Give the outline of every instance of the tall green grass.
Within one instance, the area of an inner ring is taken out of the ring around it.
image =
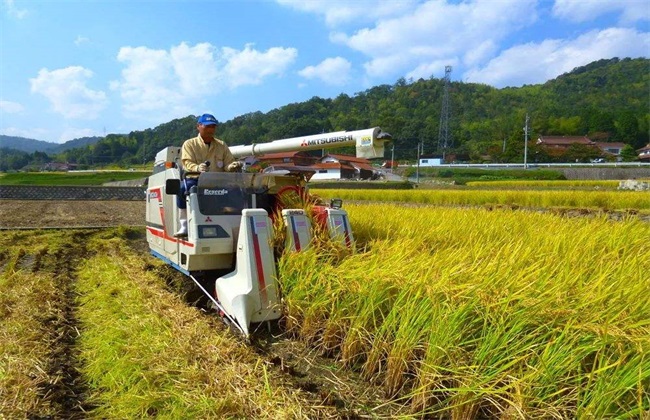
[[[603,219],[568,219],[548,214],[470,209],[410,208],[387,205],[348,205],[352,225],[362,250],[343,259],[316,249],[284,257],[279,265],[291,329],[326,351],[335,351],[346,364],[360,370],[368,380],[383,382],[387,393],[403,400],[420,414],[449,415],[453,418],[507,417],[526,418],[639,418],[650,409],[650,302],[647,297],[650,286],[650,225],[633,219],[614,223]]]
[[[83,185],[100,185],[109,182],[139,179],[150,176],[151,172],[121,171],[102,171],[100,172],[50,172],[28,173],[14,173],[0,174],[0,185]]]
[[[565,207],[607,210],[650,210],[650,193],[641,191],[586,191],[582,190],[542,191],[500,190],[411,190],[389,191],[363,190],[324,190],[315,189],[311,191],[324,198],[338,197],[344,200],[360,200],[384,202],[398,202],[441,205],[479,206],[492,205],[499,205],[518,206],[530,208],[542,208]]]

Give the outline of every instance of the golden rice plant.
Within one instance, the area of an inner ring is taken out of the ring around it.
[[[360,251],[342,260],[320,254],[318,249],[282,258],[279,270],[289,314],[305,337],[325,350],[336,349],[341,359],[372,381],[383,382],[387,393],[408,402],[416,413],[468,418],[505,416],[521,418],[639,416],[649,409],[650,353],[650,303],[645,297],[650,289],[650,225],[631,218],[616,223],[602,218],[563,218],[555,215],[499,210],[408,207],[376,204],[347,206]]]
[[[347,200],[359,200],[377,202],[395,202],[440,205],[475,206],[497,205],[516,206],[530,208],[545,208],[564,207],[594,209],[609,211],[614,210],[623,210],[646,211],[650,210],[650,193],[642,191],[600,191],[578,190],[481,190],[381,190],[324,189],[315,191],[325,198],[338,197]]]
[[[554,188],[571,189],[575,188],[582,189],[616,189],[621,181],[615,180],[495,180],[493,181],[471,181],[466,183],[467,187],[484,188],[516,189],[535,188]]]

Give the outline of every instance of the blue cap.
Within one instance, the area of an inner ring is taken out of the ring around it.
[[[203,114],[197,120],[199,124],[206,125],[214,125],[218,124],[216,119],[213,115],[209,114]]]

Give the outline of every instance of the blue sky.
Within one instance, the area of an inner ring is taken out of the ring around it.
[[[153,128],[172,119],[209,112],[223,122],[248,112],[266,112],[290,103],[301,102],[315,96],[332,99],[341,93],[352,95],[379,84],[394,84],[398,78],[443,78],[445,65],[453,65],[452,80],[483,83],[498,87],[542,83],[577,67],[602,58],[650,57],[650,3],[646,0],[385,0],[265,0],[232,1],[48,0],[0,0],[0,133],[60,143],[75,138]]]

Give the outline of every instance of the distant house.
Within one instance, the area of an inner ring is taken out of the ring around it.
[[[627,145],[621,142],[595,142],[586,136],[540,136],[535,144],[548,148],[547,149],[560,151],[568,149],[572,145],[577,144],[585,146],[597,148],[600,150],[603,157],[608,157],[614,159],[620,159],[621,150]]]
[[[419,159],[419,166],[428,167],[441,165],[443,162],[442,156],[438,155],[421,155]]]
[[[642,161],[650,161],[650,143],[644,147],[640,149],[636,150],[638,154],[638,159]]]
[[[257,164],[266,166],[281,165],[309,166],[317,162],[319,158],[315,156],[310,155],[306,152],[302,151],[271,153],[258,156],[249,156],[244,159],[244,164],[246,168]]]
[[[297,166],[306,166],[311,165],[317,162],[319,158],[308,154],[307,152],[301,151],[295,151],[293,152],[288,152],[264,154],[257,157],[258,161],[267,163],[271,165],[284,164],[293,164]]]
[[[320,159],[320,164],[332,163],[336,163],[340,164],[342,169],[345,167],[351,167],[354,171],[353,175],[348,178],[365,179],[374,179],[377,175],[377,171],[375,171],[371,165],[369,160],[362,158],[358,158],[354,156],[338,154],[327,154]]]
[[[345,179],[355,179],[356,170],[353,166],[339,162],[328,162],[324,163],[317,163],[308,167],[316,171],[310,180],[322,180]]]
[[[41,168],[42,171],[68,171],[73,169],[77,167],[77,165],[76,164],[57,162],[49,162],[44,164]]]
[[[595,142],[594,142],[585,136],[540,136],[535,144],[549,148],[560,149],[568,149],[571,145],[578,144],[589,146],[596,146]]]
[[[595,144],[600,148],[604,155],[604,156],[618,159],[620,158],[622,149],[627,145],[621,142],[596,142]]]

